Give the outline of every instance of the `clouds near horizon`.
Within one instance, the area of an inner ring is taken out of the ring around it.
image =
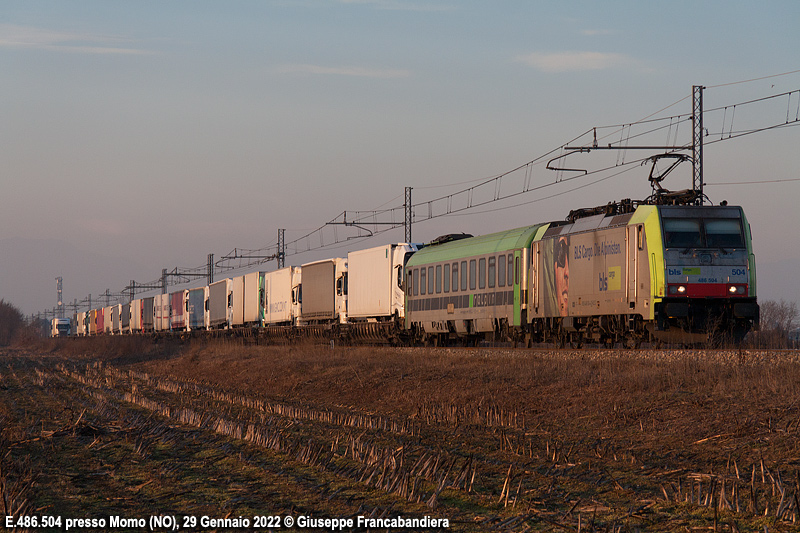
[[[147,50],[127,47],[113,46],[118,43],[128,43],[126,39],[113,36],[50,30],[43,28],[6,24],[0,24],[0,47],[7,48],[44,50],[61,52],[87,54],[145,55],[149,55],[155,53]]]

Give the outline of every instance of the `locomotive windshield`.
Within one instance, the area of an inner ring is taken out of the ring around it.
[[[740,220],[731,218],[709,219],[667,218],[662,220],[666,248],[744,248],[745,244]]]
[[[715,220],[705,220],[705,228],[707,247],[735,248],[744,248],[744,242],[740,220],[736,219],[719,219]]]
[[[678,247],[688,248],[695,247],[702,247],[701,221],[698,219],[666,219],[663,221],[664,229],[665,244],[667,248]]]

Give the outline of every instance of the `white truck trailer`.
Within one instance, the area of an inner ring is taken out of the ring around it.
[[[262,326],[264,319],[264,272],[254,272],[233,278],[232,311],[232,325],[235,327],[254,326]]]
[[[226,279],[215,282],[209,285],[209,294],[208,298],[209,306],[209,329],[225,329],[229,328],[232,322],[233,308],[233,283],[231,278]]]
[[[409,257],[418,249],[415,244],[398,243],[348,253],[348,317],[350,322],[364,321],[373,319],[379,321],[404,318],[404,303],[405,295],[403,290],[404,266]]]
[[[347,265],[347,258],[332,258],[302,265],[302,286],[301,323],[309,325],[342,324],[347,322],[347,296],[348,292]]]
[[[264,306],[265,316],[264,321],[266,325],[273,325],[290,326],[295,325],[300,313],[299,291],[302,279],[301,274],[301,268],[291,266],[279,270],[265,273],[264,280]]]

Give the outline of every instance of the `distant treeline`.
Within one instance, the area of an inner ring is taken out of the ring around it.
[[[769,300],[759,302],[760,308],[760,330],[751,333],[752,343],[758,346],[781,348],[793,348],[798,347],[797,329],[800,324],[798,320],[799,316],[797,302],[787,302],[783,299],[779,301]]]
[[[15,339],[17,335],[25,326],[25,322],[22,314],[20,310],[11,304],[5,302],[4,300],[0,299],[0,346],[8,346]]]

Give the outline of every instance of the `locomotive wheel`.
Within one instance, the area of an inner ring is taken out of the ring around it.
[[[627,349],[639,349],[641,345],[642,341],[638,336],[632,336],[630,337],[626,337],[624,342],[623,347]]]
[[[567,334],[561,331],[560,330],[556,337],[556,344],[558,349],[563,349],[567,346],[566,345],[568,339]]]

